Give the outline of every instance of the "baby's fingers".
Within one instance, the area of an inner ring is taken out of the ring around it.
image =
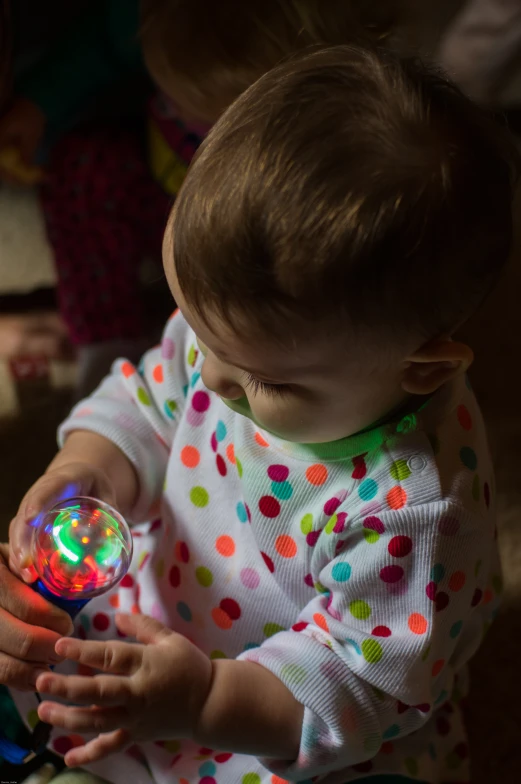
[[[72,638],[63,638],[58,640],[55,647],[56,653],[63,657],[86,665],[93,668],[117,675],[131,675],[141,666],[144,647],[140,645],[118,641],[85,641]]]
[[[129,716],[126,709],[119,707],[103,708],[98,706],[82,707],[69,706],[49,701],[42,701],[38,708],[38,716],[43,721],[58,727],[76,732],[108,732],[120,728],[129,723]]]
[[[132,699],[129,679],[113,676],[97,675],[93,677],[69,675],[63,675],[48,672],[38,677],[37,688],[40,693],[62,698],[77,703],[84,703],[90,706],[94,704],[102,706],[124,706],[129,704]]]
[[[73,748],[66,754],[64,759],[65,763],[68,767],[80,767],[107,757],[123,749],[130,741],[127,731],[119,729],[112,732],[100,734],[97,738],[90,741],[85,745]]]

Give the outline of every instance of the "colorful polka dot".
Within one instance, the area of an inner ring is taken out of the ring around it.
[[[442,659],[440,659],[435,662],[434,663],[432,667],[432,675],[435,677],[440,674],[446,662]]]
[[[263,436],[258,432],[256,432],[255,436],[255,440],[258,445],[264,448],[270,447],[269,446],[269,444]]]
[[[169,581],[172,587],[176,588],[180,586],[181,577],[179,567],[173,565],[169,572]]]
[[[395,583],[401,580],[404,575],[404,571],[402,567],[396,565],[392,565],[382,568],[380,571],[380,578],[383,582],[388,583]]]
[[[263,630],[265,637],[269,638],[282,631],[284,631],[284,627],[278,624],[274,623],[268,623],[264,625]]]
[[[452,625],[449,633],[451,638],[454,639],[459,636],[463,626],[463,621],[457,621]]]
[[[272,482],[272,491],[274,496],[280,500],[289,500],[293,493],[293,489],[292,485],[288,482]]]
[[[200,454],[198,450],[193,446],[187,445],[182,449],[181,454],[181,461],[185,467],[192,469],[196,467],[200,461]]]
[[[178,602],[176,607],[177,611],[180,616],[184,621],[189,622],[192,620],[192,613],[190,609],[186,603],[182,602]]]
[[[246,508],[244,502],[238,502],[236,508],[237,517],[241,523],[248,523],[248,516]]]
[[[353,470],[351,475],[354,480],[360,480],[364,478],[367,472],[367,469],[365,461],[365,454],[352,458]]]
[[[121,367],[121,371],[125,378],[129,378],[131,376],[135,374],[136,370],[134,366],[130,362],[126,361],[122,363]]]
[[[227,448],[226,449],[226,455],[228,459],[231,464],[235,464],[236,460],[235,455],[235,451],[234,444],[229,444]]]
[[[237,455],[236,454],[235,459],[235,460],[237,471],[239,478],[242,478],[243,474],[243,469],[242,464]]]
[[[462,571],[455,571],[451,576],[449,580],[449,587],[451,591],[457,592],[461,590],[464,586],[466,581],[466,574]]]
[[[324,514],[329,517],[333,515],[337,510],[341,503],[341,498],[335,497],[330,499],[325,503],[323,508]]]
[[[219,420],[216,427],[216,437],[218,442],[222,442],[226,437],[227,433],[227,429],[223,421]]]
[[[197,581],[200,585],[204,587],[208,587],[212,585],[213,581],[213,576],[211,571],[206,567],[201,566],[196,569],[196,577]]]
[[[412,613],[408,619],[408,626],[411,632],[418,635],[424,635],[428,628],[428,621],[422,614],[418,613]]]
[[[162,364],[157,364],[154,368],[152,374],[154,381],[159,384],[163,383],[164,379],[163,370],[163,368]]]
[[[220,607],[217,607],[211,610],[211,615],[214,622],[220,629],[225,630],[229,630],[233,624],[232,620],[228,614]]]
[[[263,496],[259,502],[259,509],[262,515],[268,518],[273,518],[277,517],[280,513],[281,509],[280,504],[277,499],[271,496]]]
[[[284,482],[288,479],[289,475],[289,470],[286,466],[282,465],[271,465],[267,470],[268,477],[275,483],[280,483]]]
[[[473,471],[476,470],[478,462],[476,454],[472,448],[468,447],[462,447],[460,451],[460,459],[464,466]]]
[[[227,472],[227,468],[224,459],[221,455],[217,455],[216,458],[216,465],[218,472],[222,477],[226,476]]]
[[[401,486],[396,486],[387,493],[386,500],[390,508],[396,510],[400,509],[406,505],[407,499],[407,493]]]
[[[400,726],[397,724],[393,724],[385,730],[382,737],[385,739],[391,739],[398,736],[400,733]]]
[[[255,569],[251,568],[243,568],[240,573],[240,579],[242,583],[246,588],[251,589],[255,589],[259,586],[260,582],[260,577],[258,573]]]
[[[137,397],[140,402],[144,405],[147,406],[151,406],[151,402],[149,397],[147,393],[144,388],[140,387],[139,387],[137,391]]]
[[[281,535],[276,538],[275,544],[275,548],[280,555],[285,558],[289,559],[294,557],[297,553],[298,548],[296,543],[294,539],[288,535]]]
[[[275,569],[274,564],[272,560],[266,553],[262,552],[261,551],[261,555],[268,569],[271,573],[274,573]]]
[[[362,654],[365,660],[369,663],[377,663],[382,659],[383,655],[383,650],[381,645],[375,640],[371,639],[367,639],[362,642],[361,647]]]
[[[261,779],[259,775],[255,773],[247,773],[242,777],[241,784],[261,784]]]
[[[353,616],[359,620],[365,620],[369,618],[372,612],[371,608],[365,601],[361,600],[355,600],[350,603],[349,608],[350,612]]]
[[[313,528],[313,516],[310,512],[302,518],[300,525],[301,530],[304,535],[311,533]]]
[[[391,631],[388,626],[380,625],[376,627],[372,630],[372,635],[386,638],[391,636]]]
[[[192,398],[191,404],[193,409],[199,413],[203,413],[207,411],[210,406],[210,398],[207,392],[201,391],[197,391]]]
[[[186,543],[182,541],[177,541],[174,547],[174,553],[176,560],[182,563],[188,563],[190,558],[189,548]]]
[[[232,620],[238,620],[241,615],[241,610],[239,604],[234,600],[230,598],[224,598],[220,603],[220,608],[225,611]]]
[[[392,557],[399,558],[406,557],[412,550],[413,544],[411,538],[407,536],[394,536],[388,544],[388,551]]]
[[[213,761],[206,761],[199,767],[198,774],[200,776],[214,776],[217,770],[217,767]]]
[[[368,478],[363,481],[359,487],[358,490],[359,497],[364,501],[368,501],[373,499],[377,495],[378,491],[378,486],[376,482],[372,479]]]
[[[329,629],[327,621],[324,615],[323,615],[319,613],[315,613],[313,616],[313,620],[318,627],[327,632],[329,632]]]
[[[396,481],[403,481],[407,479],[412,473],[408,465],[406,460],[401,459],[392,463],[390,470],[391,477]]]
[[[319,464],[315,464],[308,467],[306,471],[306,478],[308,482],[314,486],[320,486],[324,485],[327,480],[328,476],[328,470],[325,465]]]
[[[163,359],[167,360],[171,360],[175,357],[176,346],[173,340],[166,336],[161,343],[161,355]]]
[[[99,612],[94,615],[92,622],[94,628],[99,631],[105,631],[109,628],[110,622],[110,618],[104,613]]]
[[[208,505],[209,499],[209,495],[205,488],[199,486],[193,487],[190,492],[190,499],[193,505],[199,508],[203,508]]]
[[[436,611],[439,612],[443,611],[450,603],[450,599],[447,593],[441,591],[436,593],[435,602],[436,607]]]
[[[334,564],[332,571],[332,576],[334,580],[341,583],[346,582],[350,579],[352,570],[350,564],[346,562],[339,562]]]
[[[364,539],[370,544],[376,543],[384,532],[385,528],[383,524],[378,517],[370,516],[365,518],[363,525],[364,529]]]
[[[215,546],[220,555],[226,557],[230,557],[234,555],[236,550],[235,540],[231,536],[225,535],[221,535],[216,541]]]
[[[470,414],[467,408],[462,404],[457,407],[457,416],[459,423],[464,430],[470,431],[472,428],[472,419]]]
[[[441,564],[437,564],[431,568],[431,580],[437,583],[441,581],[444,577],[445,573],[445,567]]]
[[[177,408],[177,404],[175,401],[171,400],[166,400],[164,406],[164,411],[167,417],[171,419],[175,418],[174,417],[174,412],[175,412]]]

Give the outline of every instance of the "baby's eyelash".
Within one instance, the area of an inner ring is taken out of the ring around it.
[[[250,374],[247,374],[245,387],[251,389],[255,395],[262,391],[265,395],[278,396],[283,396],[287,391],[287,386],[283,385],[266,383],[261,381]]]

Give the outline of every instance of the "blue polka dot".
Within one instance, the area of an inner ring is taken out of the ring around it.
[[[463,621],[459,621],[455,622],[451,627],[450,632],[450,636],[453,640],[454,639],[459,635],[462,629],[463,625]]]
[[[292,485],[288,482],[273,482],[271,486],[273,495],[280,500],[286,500],[290,499],[293,493]]]
[[[246,508],[243,502],[239,502],[236,507],[236,511],[238,518],[241,523],[245,523],[248,521],[248,517],[247,513]]]
[[[334,564],[332,571],[332,578],[338,582],[345,582],[349,580],[351,576],[351,568],[350,563],[344,562]]]
[[[359,645],[355,640],[351,639],[346,639],[346,642],[352,646],[355,650],[358,655],[361,655],[362,653],[361,649]]]
[[[431,580],[437,583],[441,581],[445,574],[445,567],[441,564],[436,564],[431,571]]]
[[[216,432],[216,437],[218,442],[222,442],[226,437],[227,433],[227,430],[225,425],[221,420],[217,423]]]
[[[396,724],[392,724],[383,734],[383,739],[388,740],[393,738],[399,735],[400,731],[400,726]]]
[[[182,619],[188,622],[192,621],[192,614],[190,608],[183,602],[179,602],[177,605],[177,610]]]
[[[358,489],[359,497],[364,501],[368,501],[373,499],[377,495],[378,489],[378,485],[374,480],[369,478],[363,481]]]
[[[194,388],[201,376],[200,372],[194,372],[191,378],[190,385],[193,389]]]
[[[477,466],[477,458],[476,454],[472,448],[468,447],[462,447],[460,451],[460,458],[465,467],[469,468],[471,471],[476,470]]]
[[[216,774],[217,768],[214,762],[210,761],[205,761],[200,767],[197,774],[201,777],[206,777],[204,776],[212,777]]]
[[[186,399],[188,392],[188,385],[184,385],[186,386],[183,386],[183,395]]]
[[[248,642],[250,643],[246,643],[243,650],[245,651],[254,649],[260,647],[260,644],[255,642]]]

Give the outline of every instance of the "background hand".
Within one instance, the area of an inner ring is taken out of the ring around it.
[[[46,120],[45,116],[39,107],[34,103],[24,98],[18,98],[8,111],[0,120],[0,177],[6,181],[29,185],[41,181],[44,177],[43,170],[34,164],[35,155],[44,135]]]

